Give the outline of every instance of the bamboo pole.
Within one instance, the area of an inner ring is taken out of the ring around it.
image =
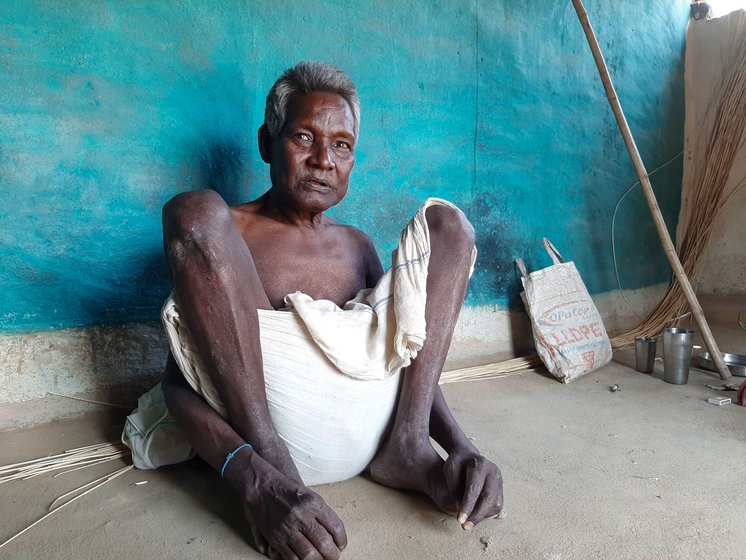
[[[590,47],[609,102],[631,158],[647,201],[666,256],[685,295],[709,352],[719,372],[721,379],[727,379],[732,376],[723,359],[692,287],[679,259],[663,218],[647,173],[625,117],[596,38],[581,0],[572,0]]]

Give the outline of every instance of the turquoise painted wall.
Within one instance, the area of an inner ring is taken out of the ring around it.
[[[522,255],[532,268],[549,264],[539,247],[545,234],[578,265],[592,293],[614,289],[609,226],[614,204],[635,179],[570,1],[330,2],[213,0],[151,3],[109,0],[17,1],[0,3],[0,187],[2,194],[0,229],[0,331],[152,320],[169,288],[161,246],[160,211],[165,201],[180,191],[212,185],[233,204],[261,194],[268,186],[268,171],[255,150],[255,135],[263,115],[264,96],[280,71],[301,59],[319,59],[337,64],[356,80],[363,104],[362,133],[350,194],[333,215],[370,232],[385,263],[403,224],[426,196],[445,196],[461,206],[475,224],[481,255],[466,301],[472,305],[514,303],[519,290],[512,259]],[[683,53],[688,1],[586,1],[632,128],[649,170],[680,152],[683,142]],[[669,273],[641,194],[634,194],[622,205],[617,224],[617,244],[624,287],[639,287],[666,280]],[[681,175],[680,159],[653,178],[669,226],[675,226]]]

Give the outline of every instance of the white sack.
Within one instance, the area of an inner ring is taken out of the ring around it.
[[[564,383],[568,383],[587,373],[608,363],[612,356],[611,345],[601,317],[586,288],[573,262],[565,262],[549,240],[544,238],[544,246],[555,264],[549,267],[528,274],[522,259],[516,261],[521,271],[524,290],[521,296],[530,318],[535,346],[540,357],[549,371]]]

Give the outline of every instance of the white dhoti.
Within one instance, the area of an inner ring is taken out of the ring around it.
[[[444,200],[431,198],[426,201],[402,233],[392,265],[374,288],[363,290],[342,308],[327,300],[314,300],[298,291],[285,297],[285,310],[258,310],[265,383],[270,416],[277,432],[287,446],[305,484],[312,485],[341,481],[359,474],[373,459],[395,410],[401,370],[415,358],[426,337],[425,311],[427,271],[430,253],[430,240],[424,211],[430,206],[437,205],[458,209]],[[193,456],[193,452],[166,411],[160,387],[156,387],[140,399],[137,410],[128,418],[122,440],[132,448],[134,464],[140,468],[152,468],[181,461]],[[189,384],[224,418],[227,412],[195,346],[173,298],[169,297],[161,312],[172,354]],[[476,257],[476,249],[472,255],[471,268]]]

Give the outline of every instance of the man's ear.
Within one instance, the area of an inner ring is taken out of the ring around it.
[[[265,124],[262,124],[258,130],[257,137],[258,135],[258,146],[261,158],[265,163],[270,164],[271,162],[271,146],[272,140],[270,136],[269,132]]]

